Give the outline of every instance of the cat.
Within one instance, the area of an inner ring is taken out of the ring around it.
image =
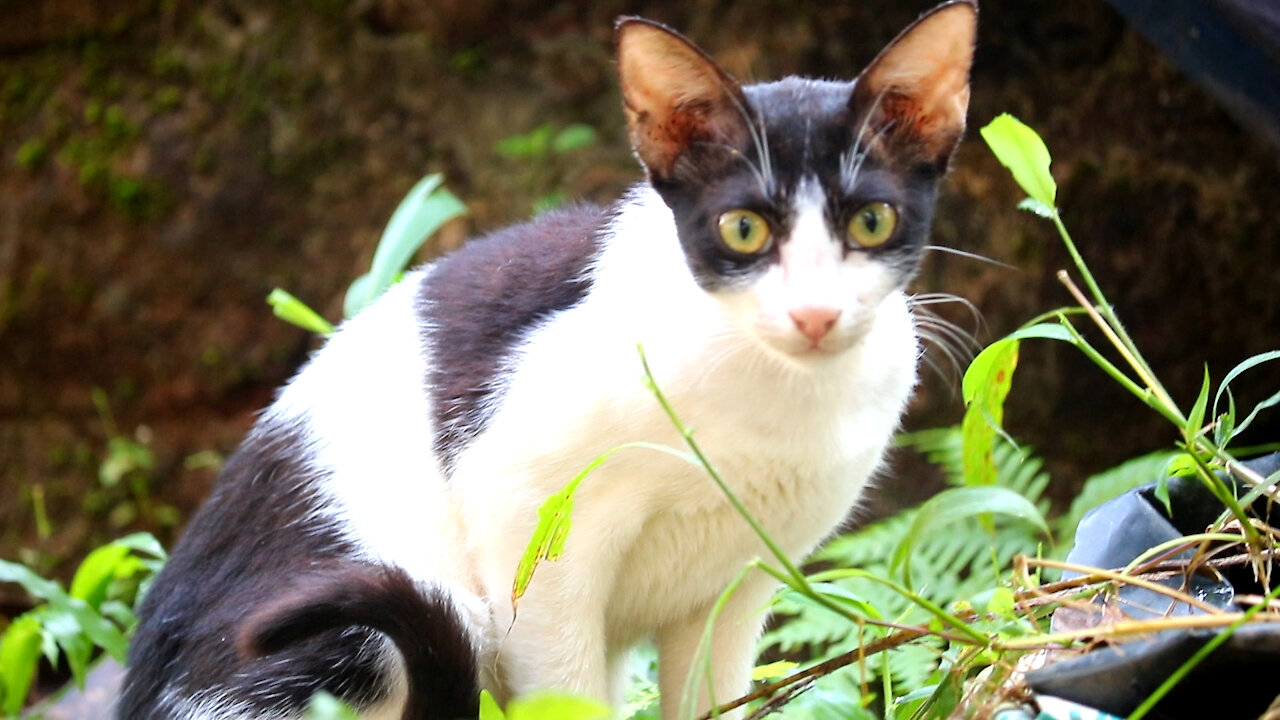
[[[648,637],[658,645],[662,718],[676,719],[686,693],[699,712],[745,692],[774,580],[757,571],[747,574],[714,623],[711,686],[690,673],[712,605],[749,560],[768,552],[702,468],[670,455],[636,448],[617,452],[581,482],[562,558],[542,563],[515,611],[511,601],[514,575],[544,502],[605,450],[636,440],[682,448],[682,438],[646,386],[637,348],[642,347],[657,384],[731,488],[790,558],[800,560],[841,523],[878,467],[914,385],[920,348],[906,287],[920,265],[940,179],[964,130],[977,16],[973,0],[952,0],[923,15],[885,48],[854,81],[842,82],[795,78],[742,87],[688,40],[657,22],[621,17],[614,38],[629,138],[646,177],[610,207],[572,206],[496,232],[409,274],[368,309],[343,325],[283,389],[232,457],[145,599],[117,714],[121,720],[298,717],[314,692],[329,690],[370,718],[475,718],[482,686],[502,702],[542,688],[569,691],[617,704],[629,649]]]

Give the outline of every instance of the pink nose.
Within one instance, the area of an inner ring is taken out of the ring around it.
[[[827,335],[834,326],[841,313],[840,309],[823,306],[802,306],[789,311],[790,316],[801,333],[815,343]]]

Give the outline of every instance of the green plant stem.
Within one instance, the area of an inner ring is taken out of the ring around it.
[[[1138,385],[1092,346],[1064,315],[1059,315],[1058,320],[1067,331],[1071,334],[1073,343],[1085,355],[1114,380],[1149,407],[1153,409],[1170,421],[1181,426],[1179,419],[1179,414],[1170,413],[1166,407],[1160,403],[1150,390]]]
[[[1196,466],[1197,476],[1205,486],[1218,500],[1224,504],[1239,523],[1243,534],[1252,548],[1260,549],[1262,545],[1262,538],[1250,520],[1247,513],[1221,478],[1211,470],[1201,457],[1193,452],[1189,452]]]
[[[1145,385],[1147,390],[1154,395],[1163,407],[1162,414],[1177,419],[1175,423],[1181,428],[1186,425],[1186,419],[1163,386],[1157,379],[1149,366],[1120,324],[1118,318],[1094,284],[1091,276],[1085,275],[1087,281],[1094,293],[1098,303],[1096,307],[1087,299],[1065,271],[1059,271],[1057,277],[1079,303],[1081,307],[1102,331],[1134,370]],[[1087,268],[1081,258],[1077,263],[1087,274]],[[1059,219],[1058,226],[1062,227]]]
[[[772,539],[764,528],[753,516],[725,481],[703,452],[693,436],[692,430],[684,425],[658,385],[653,375],[642,346],[637,346],[644,372],[646,384],[683,440],[700,464],[724,494],[734,508],[745,520],[774,557],[786,570],[791,577],[803,583],[804,575]]]
[[[1169,405],[1176,410],[1175,404],[1155,378],[1155,374],[1125,329],[1118,316],[1098,285],[1061,218],[1061,214],[1055,208],[1051,218],[1072,259],[1096,303],[1098,312],[1104,317],[1116,336],[1119,344],[1117,346],[1138,372]],[[1093,303],[1081,302],[1081,306],[1088,309]]]

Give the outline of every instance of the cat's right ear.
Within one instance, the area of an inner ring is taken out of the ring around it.
[[[695,144],[726,145],[736,149],[748,140],[750,131],[746,123],[747,104],[739,85],[703,52],[676,32],[658,23],[637,17],[621,17],[615,25],[615,38],[622,94],[632,148],[653,179],[670,179],[679,159]]]

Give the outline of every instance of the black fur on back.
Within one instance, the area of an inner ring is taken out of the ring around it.
[[[580,302],[591,288],[591,264],[601,248],[601,233],[610,216],[598,206],[582,205],[549,211],[530,222],[512,226],[477,239],[438,261],[423,283],[418,300],[424,335],[433,357],[427,380],[434,408],[435,450],[447,473],[462,448],[484,428],[492,403],[502,390],[502,366],[528,330],[553,315]]]
[[[352,556],[352,548],[323,518],[309,487],[320,477],[305,459],[308,452],[301,434],[288,427],[260,426],[228,460],[213,494],[194,518],[139,609],[140,624],[131,646],[128,674],[116,709],[119,720],[168,720],[179,710],[174,704],[215,693],[258,712],[300,711],[316,691],[325,690],[357,706],[385,697],[387,689],[379,661],[386,641],[366,627],[335,628],[304,640],[270,661],[242,659],[234,645],[236,631],[254,609],[273,602],[292,580],[316,565],[337,562]]]
[[[408,699],[402,716],[403,720],[455,720],[478,716],[478,693],[475,654],[464,622],[444,590],[419,588],[402,569],[349,563],[336,568],[301,577],[290,590],[256,611],[242,627],[237,644],[242,657],[266,659],[324,632],[352,627],[373,628],[388,637],[400,652],[408,675]]]

